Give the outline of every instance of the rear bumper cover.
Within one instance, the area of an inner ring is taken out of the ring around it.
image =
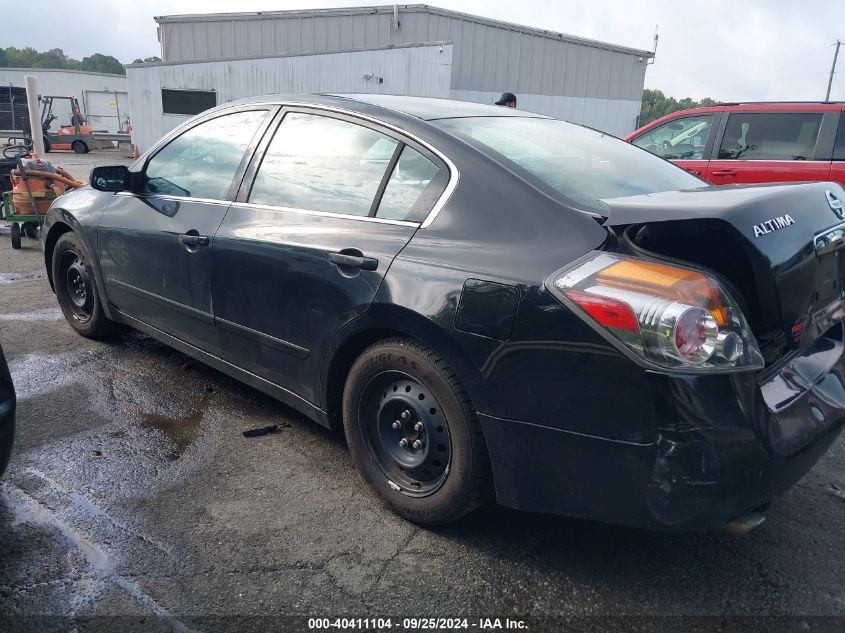
[[[648,374],[648,382],[654,407],[655,440],[649,443],[624,442],[479,413],[491,460],[499,504],[523,510],[567,515],[652,529],[675,531],[702,530],[715,527],[768,503],[791,487],[819,460],[841,432],[845,418],[845,357],[840,327],[835,337],[822,337],[805,352],[763,382],[753,373],[713,376]],[[602,385],[597,386],[597,407],[614,386]],[[613,399],[627,396],[613,393]]]

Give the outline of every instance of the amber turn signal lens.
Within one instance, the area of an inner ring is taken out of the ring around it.
[[[727,301],[719,288],[704,274],[694,271],[642,260],[626,259],[617,262],[603,269],[596,277],[597,282],[603,285],[637,291],[689,304],[702,306],[711,312],[719,327],[725,327],[728,322],[728,312]]]

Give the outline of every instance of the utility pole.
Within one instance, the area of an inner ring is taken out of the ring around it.
[[[838,38],[835,45],[836,47],[833,62],[831,69],[830,74],[825,101],[829,101],[832,83],[835,71],[839,50],[840,50],[841,42]]]

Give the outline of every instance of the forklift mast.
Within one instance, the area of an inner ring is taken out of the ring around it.
[[[76,97],[70,96],[39,96],[42,103],[42,114],[41,121],[43,133],[47,134],[52,124],[58,117],[53,111],[53,104],[54,100],[68,100],[70,108],[70,122],[72,126],[77,128],[77,134],[79,133],[78,126],[86,122],[85,118],[82,114]]]

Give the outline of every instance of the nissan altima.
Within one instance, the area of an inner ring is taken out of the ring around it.
[[[179,126],[131,165],[94,168],[90,185],[56,199],[45,221],[43,244],[47,272],[66,320],[81,335],[98,339],[128,325],[271,395],[326,426],[344,430],[353,459],[365,480],[396,513],[412,521],[435,525],[455,520],[491,498],[508,507],[664,530],[698,530],[750,521],[805,474],[837,438],[845,415],[844,190],[834,183],[713,187],[660,158],[601,132],[518,110],[444,100],[372,95],[322,95],[241,100],[206,112]]]

